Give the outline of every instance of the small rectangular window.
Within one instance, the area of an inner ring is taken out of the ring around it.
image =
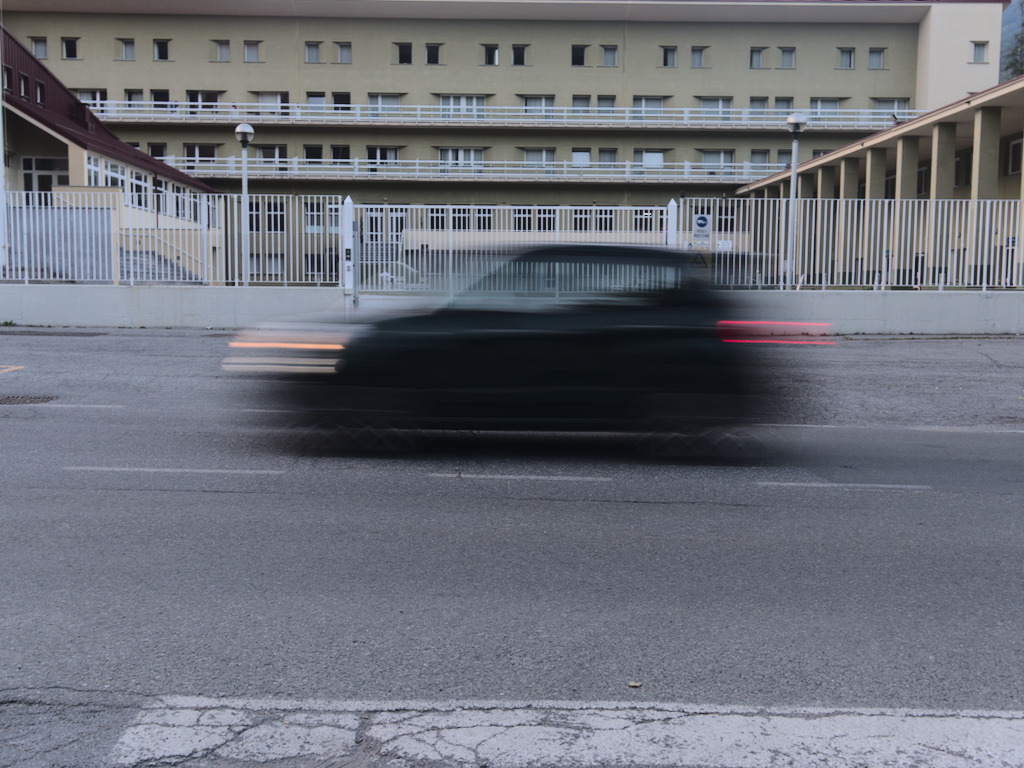
[[[662,67],[675,68],[677,65],[677,48],[674,46],[661,46],[662,54]]]
[[[22,98],[29,99],[30,84],[30,80],[28,76],[20,73],[19,78],[19,94]]]
[[[613,67],[618,66],[618,47],[613,45],[609,45],[605,46],[602,46],[602,65],[608,67]]]
[[[313,41],[307,41],[305,44],[305,63],[321,63],[321,42]]]
[[[136,58],[136,49],[134,39],[119,39],[120,49],[120,59],[126,61],[134,61]]]
[[[153,41],[154,61],[169,61],[170,57],[169,46],[171,41],[166,39],[154,39]]]
[[[254,41],[250,40],[243,43],[243,61],[247,63],[255,63],[260,61],[260,45],[261,41]]]
[[[868,69],[885,69],[885,48],[869,48]]]
[[[213,52],[213,61],[220,62],[230,62],[230,42],[227,40],[213,40],[212,42],[214,47]]]
[[[142,89],[125,89],[124,94],[124,101],[131,103],[138,103],[143,102],[144,94]]]
[[[350,145],[331,145],[331,159],[337,161],[345,161],[350,160]]]
[[[1017,139],[1010,142],[1008,146],[1008,158],[1007,173],[1010,175],[1020,174],[1022,170],[1022,145],[1024,145],[1024,140]]]
[[[855,49],[851,48],[839,48],[838,51],[839,55],[838,66],[839,69],[854,69],[855,61]]]
[[[425,63],[428,65],[440,65],[441,53],[441,44],[431,44],[427,43],[425,47]]]
[[[323,160],[323,145],[304,145],[303,149],[304,151],[304,159],[309,160]]]
[[[79,59],[78,48],[78,38],[65,37],[61,39],[62,47],[62,52],[61,54],[63,59]]]
[[[794,101],[792,97],[775,97],[775,107],[776,111],[787,113],[792,112]]]
[[[34,56],[39,59],[46,59],[48,55],[48,45],[46,37],[32,37],[30,40],[31,51]]]
[[[483,44],[482,46],[484,58],[484,65],[489,66],[497,66],[499,63],[499,46],[495,44]]]
[[[770,161],[770,150],[766,149],[751,149],[751,163],[755,165],[767,165]]]
[[[988,55],[988,41],[974,41],[971,43],[972,47],[972,56],[971,63],[987,63]]]
[[[780,47],[779,52],[779,68],[788,69],[795,68],[795,59],[796,49],[793,47]]]
[[[395,63],[403,65],[408,65],[412,64],[412,43],[395,43]]]
[[[691,68],[702,68],[707,66],[706,61],[706,46],[693,46],[691,49]]]
[[[749,67],[752,69],[759,69],[767,67],[766,47],[753,47],[750,49],[749,62]]]
[[[332,92],[332,103],[335,109],[345,111],[351,109],[351,96],[350,92]]]
[[[352,55],[352,44],[349,42],[336,42],[335,44],[337,48],[337,63],[344,64],[351,64],[353,60]]]
[[[526,66],[526,53],[527,45],[519,44],[512,46],[512,66]]]
[[[585,58],[587,45],[571,45],[571,66],[585,66]]]
[[[166,143],[148,143],[147,150],[148,154],[155,158],[162,158],[166,156],[167,152],[167,147]]]
[[[40,81],[37,81],[35,90],[36,92],[36,103],[40,105],[45,105],[46,101],[46,87],[44,83]]]

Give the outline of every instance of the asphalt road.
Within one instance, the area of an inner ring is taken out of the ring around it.
[[[240,697],[284,700],[662,702],[713,706],[1017,711],[1024,708],[1024,342],[1016,338],[916,339],[850,338],[832,347],[775,348],[777,386],[795,402],[761,430],[771,457],[749,465],[645,461],[610,439],[463,436],[434,442],[424,452],[395,456],[349,455],[311,450],[262,428],[263,415],[248,409],[251,384],[220,374],[227,337],[214,331],[0,329],[0,746],[0,766],[109,765],[113,746],[146,703],[165,696]]]

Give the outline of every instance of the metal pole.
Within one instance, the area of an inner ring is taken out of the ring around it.
[[[243,285],[248,285],[250,277],[250,252],[249,231],[250,227],[249,214],[248,171],[248,140],[242,140],[241,169],[241,181],[242,185],[241,200],[241,228],[242,236],[241,250]]]
[[[798,177],[797,173],[799,142],[799,130],[794,130],[793,134],[791,164],[789,206],[789,224],[785,282],[787,288],[793,287],[794,276],[796,253],[797,199],[797,189]]]

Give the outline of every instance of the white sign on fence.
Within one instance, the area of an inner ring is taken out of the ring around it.
[[[706,214],[694,214],[692,231],[694,241],[698,244],[709,244],[711,235],[711,226],[710,217]]]

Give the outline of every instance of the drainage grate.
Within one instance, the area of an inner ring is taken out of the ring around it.
[[[9,395],[7,396],[0,396],[0,405],[10,405],[37,404],[46,403],[57,399],[57,396],[26,395]]]

